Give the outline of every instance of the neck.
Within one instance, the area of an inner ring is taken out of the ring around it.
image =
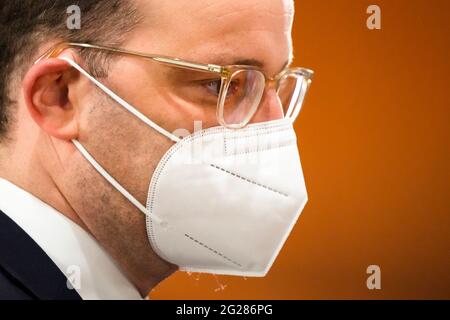
[[[23,146],[16,145],[12,146],[2,146],[0,149],[0,176],[30,193],[55,209],[79,225],[88,232],[88,230],[86,226],[68,202],[49,173],[45,168],[42,159],[37,151],[32,146],[28,145]]]
[[[56,150],[66,146],[59,145],[55,147],[51,138],[41,137],[24,145],[0,145],[0,177],[5,179],[32,194],[64,215],[80,226],[94,237],[119,265],[124,273],[136,287],[143,298],[159,283],[176,271],[176,267],[160,259],[152,250],[147,238],[145,227],[145,221],[138,222],[129,230],[123,227],[130,222],[126,220],[119,226],[113,226],[119,221],[109,220],[105,221],[105,225],[98,225],[85,218],[100,215],[100,212],[105,212],[107,219],[115,219],[109,213],[113,212],[120,213],[129,220],[133,218],[133,214],[123,211],[124,204],[115,205],[115,201],[103,201],[112,207],[98,207],[102,202],[95,197],[96,190],[94,184],[88,182],[79,199],[67,198],[61,187],[64,183],[59,180],[71,169],[64,167],[65,160]],[[141,214],[134,213],[135,220],[145,220]],[[89,208],[83,214],[83,207]],[[70,180],[74,180],[73,175]]]

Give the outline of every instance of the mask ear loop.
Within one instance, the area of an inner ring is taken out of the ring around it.
[[[95,160],[81,143],[77,139],[72,139],[72,142],[84,157],[96,170],[102,176],[119,192],[143,213],[155,222],[163,226],[167,227],[167,223],[157,216],[152,213],[144,206],[124,188],[120,184],[117,180],[116,180]],[[85,76],[118,103],[148,125],[170,139],[175,142],[182,140],[157,125],[109,89],[93,77],[72,60],[64,57],[58,58],[67,61],[72,66]]]
[[[80,142],[74,139],[72,141],[75,146],[86,159],[99,173],[101,175],[119,192],[126,198],[143,213],[150,218],[155,222],[160,224],[164,224],[162,219],[148,211],[146,207],[145,207],[124,188],[119,184],[119,182],[112,177],[89,153],[80,143]]]

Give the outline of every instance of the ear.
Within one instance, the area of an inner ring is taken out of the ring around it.
[[[63,60],[55,58],[49,58],[41,61],[31,67],[25,75],[22,85],[24,100],[28,110],[32,118],[41,129],[50,135],[59,139],[68,140],[77,138],[78,134],[77,112],[76,107],[70,99],[69,89],[75,86],[68,86],[77,80],[77,74],[69,63]]]

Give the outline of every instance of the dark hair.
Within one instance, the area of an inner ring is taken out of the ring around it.
[[[139,22],[139,16],[135,7],[130,0],[1,0],[0,5],[0,141],[4,138],[11,122],[11,115],[10,108],[16,101],[10,97],[10,84],[15,77],[23,77],[25,70],[34,62],[30,59],[35,56],[40,46],[47,42],[56,40],[78,42],[93,42],[112,45],[119,45],[123,40],[125,34],[133,29]],[[107,57],[101,56],[97,53],[85,51],[79,53],[85,58],[89,55],[87,68],[94,73],[100,73],[101,63]],[[69,29],[66,22],[73,12],[67,9],[74,4],[80,8],[81,29]]]

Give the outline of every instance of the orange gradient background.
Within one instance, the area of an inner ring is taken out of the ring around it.
[[[149,296],[153,299],[390,299],[450,299],[450,162],[449,139],[450,101],[449,97],[450,53],[450,1],[404,0],[369,1],[355,0],[297,0],[293,35],[295,47],[295,65],[312,68],[316,74],[296,126],[303,168],[310,200],[269,274],[264,278],[247,278],[177,273],[157,286]],[[369,30],[366,26],[366,8],[373,3],[381,7],[382,30]],[[381,267],[381,290],[368,290],[366,268],[373,263]]]

